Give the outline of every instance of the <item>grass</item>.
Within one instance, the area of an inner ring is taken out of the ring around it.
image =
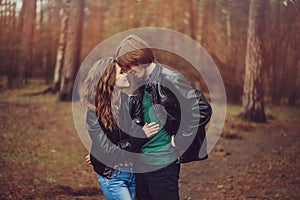
[[[90,166],[85,163],[84,157],[88,152],[80,140],[74,126],[71,103],[57,101],[57,95],[52,94],[29,96],[23,94],[41,91],[50,86],[39,80],[31,80],[30,84],[21,89],[9,90],[1,88],[0,107],[0,199],[7,199],[10,195],[17,199],[29,198],[34,199],[74,199],[83,197],[85,199],[100,199],[104,197],[100,194],[95,174]],[[265,124],[257,124],[245,121],[237,117],[241,110],[241,106],[228,104],[226,120],[222,135],[228,136],[219,139],[222,152],[212,151],[208,160],[204,162],[198,162],[185,165],[181,173],[181,199],[189,198],[196,200],[200,192],[209,199],[227,199],[255,195],[271,199],[285,199],[299,197],[299,193],[294,189],[300,182],[297,170],[300,164],[297,160],[299,149],[299,140],[300,108],[284,106],[277,107],[268,105],[265,110],[269,121]],[[215,193],[219,184],[223,186],[222,192]],[[280,177],[283,173],[286,177]],[[266,184],[261,180],[266,180]],[[280,187],[284,188],[276,191]]]

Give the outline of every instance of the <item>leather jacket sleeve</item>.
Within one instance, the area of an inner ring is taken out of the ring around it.
[[[111,166],[113,166],[121,163],[121,159],[122,155],[121,156],[122,149],[118,146],[112,143],[102,128],[99,122],[95,111],[90,109],[88,109],[86,119],[86,125],[87,129],[92,141],[92,146],[91,153],[94,157],[100,161],[100,160],[104,160],[110,163],[104,163]]]
[[[127,137],[120,142],[120,146],[121,144],[125,150],[132,152],[139,152],[141,146],[147,142],[148,140],[142,129],[142,108],[140,96],[135,95],[131,95],[127,104],[129,106],[123,106],[123,112],[126,113],[122,115],[122,119],[125,120],[125,123],[123,122],[126,131]]]
[[[175,92],[178,99],[182,108],[183,105],[181,116],[182,114],[180,126],[175,138],[175,143],[177,148],[182,149],[187,148],[192,142],[196,135],[199,127],[204,127],[209,122],[212,112],[211,106],[210,105],[200,91],[198,91],[192,87],[190,85],[183,76],[178,74],[171,78],[169,85],[170,89]]]
[[[212,114],[212,110],[211,106],[208,102],[203,94],[199,91],[195,89],[196,96],[198,101],[199,109],[200,118],[199,121],[199,127],[205,127],[210,120]]]

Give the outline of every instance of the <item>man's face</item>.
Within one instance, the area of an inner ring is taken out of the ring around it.
[[[141,65],[139,66],[135,65],[131,65],[130,67],[130,71],[129,69],[128,73],[133,74],[136,78],[140,78],[139,79],[144,77],[146,73],[146,71],[145,67]]]

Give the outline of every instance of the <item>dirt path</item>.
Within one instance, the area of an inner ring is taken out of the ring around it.
[[[0,166],[0,199],[104,199],[99,189],[95,174],[90,166],[84,162],[84,157],[87,153],[75,130],[72,117],[71,104],[57,102],[55,96],[50,94],[35,97],[23,96],[26,91],[22,90],[1,91],[0,108],[0,138],[1,142],[0,149],[1,153]],[[286,108],[268,109],[270,121],[266,124],[254,124],[242,121],[234,117],[240,108],[235,106],[229,106],[227,118],[222,136],[206,161],[189,163],[182,165],[180,177],[180,193],[181,199],[277,199],[300,199],[299,187],[300,183],[299,158],[300,148],[300,132],[299,108]],[[32,92],[32,87],[26,89]]]

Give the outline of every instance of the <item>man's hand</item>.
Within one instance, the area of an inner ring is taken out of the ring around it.
[[[175,135],[172,135],[171,138],[171,145],[174,149],[176,147],[175,142]]]
[[[152,137],[154,135],[158,132],[159,128],[159,124],[155,123],[156,122],[152,122],[148,124],[147,122],[143,127],[143,130],[145,133],[147,137],[148,138]]]
[[[86,158],[86,162],[89,164],[91,164],[90,155],[89,153],[85,158]]]

